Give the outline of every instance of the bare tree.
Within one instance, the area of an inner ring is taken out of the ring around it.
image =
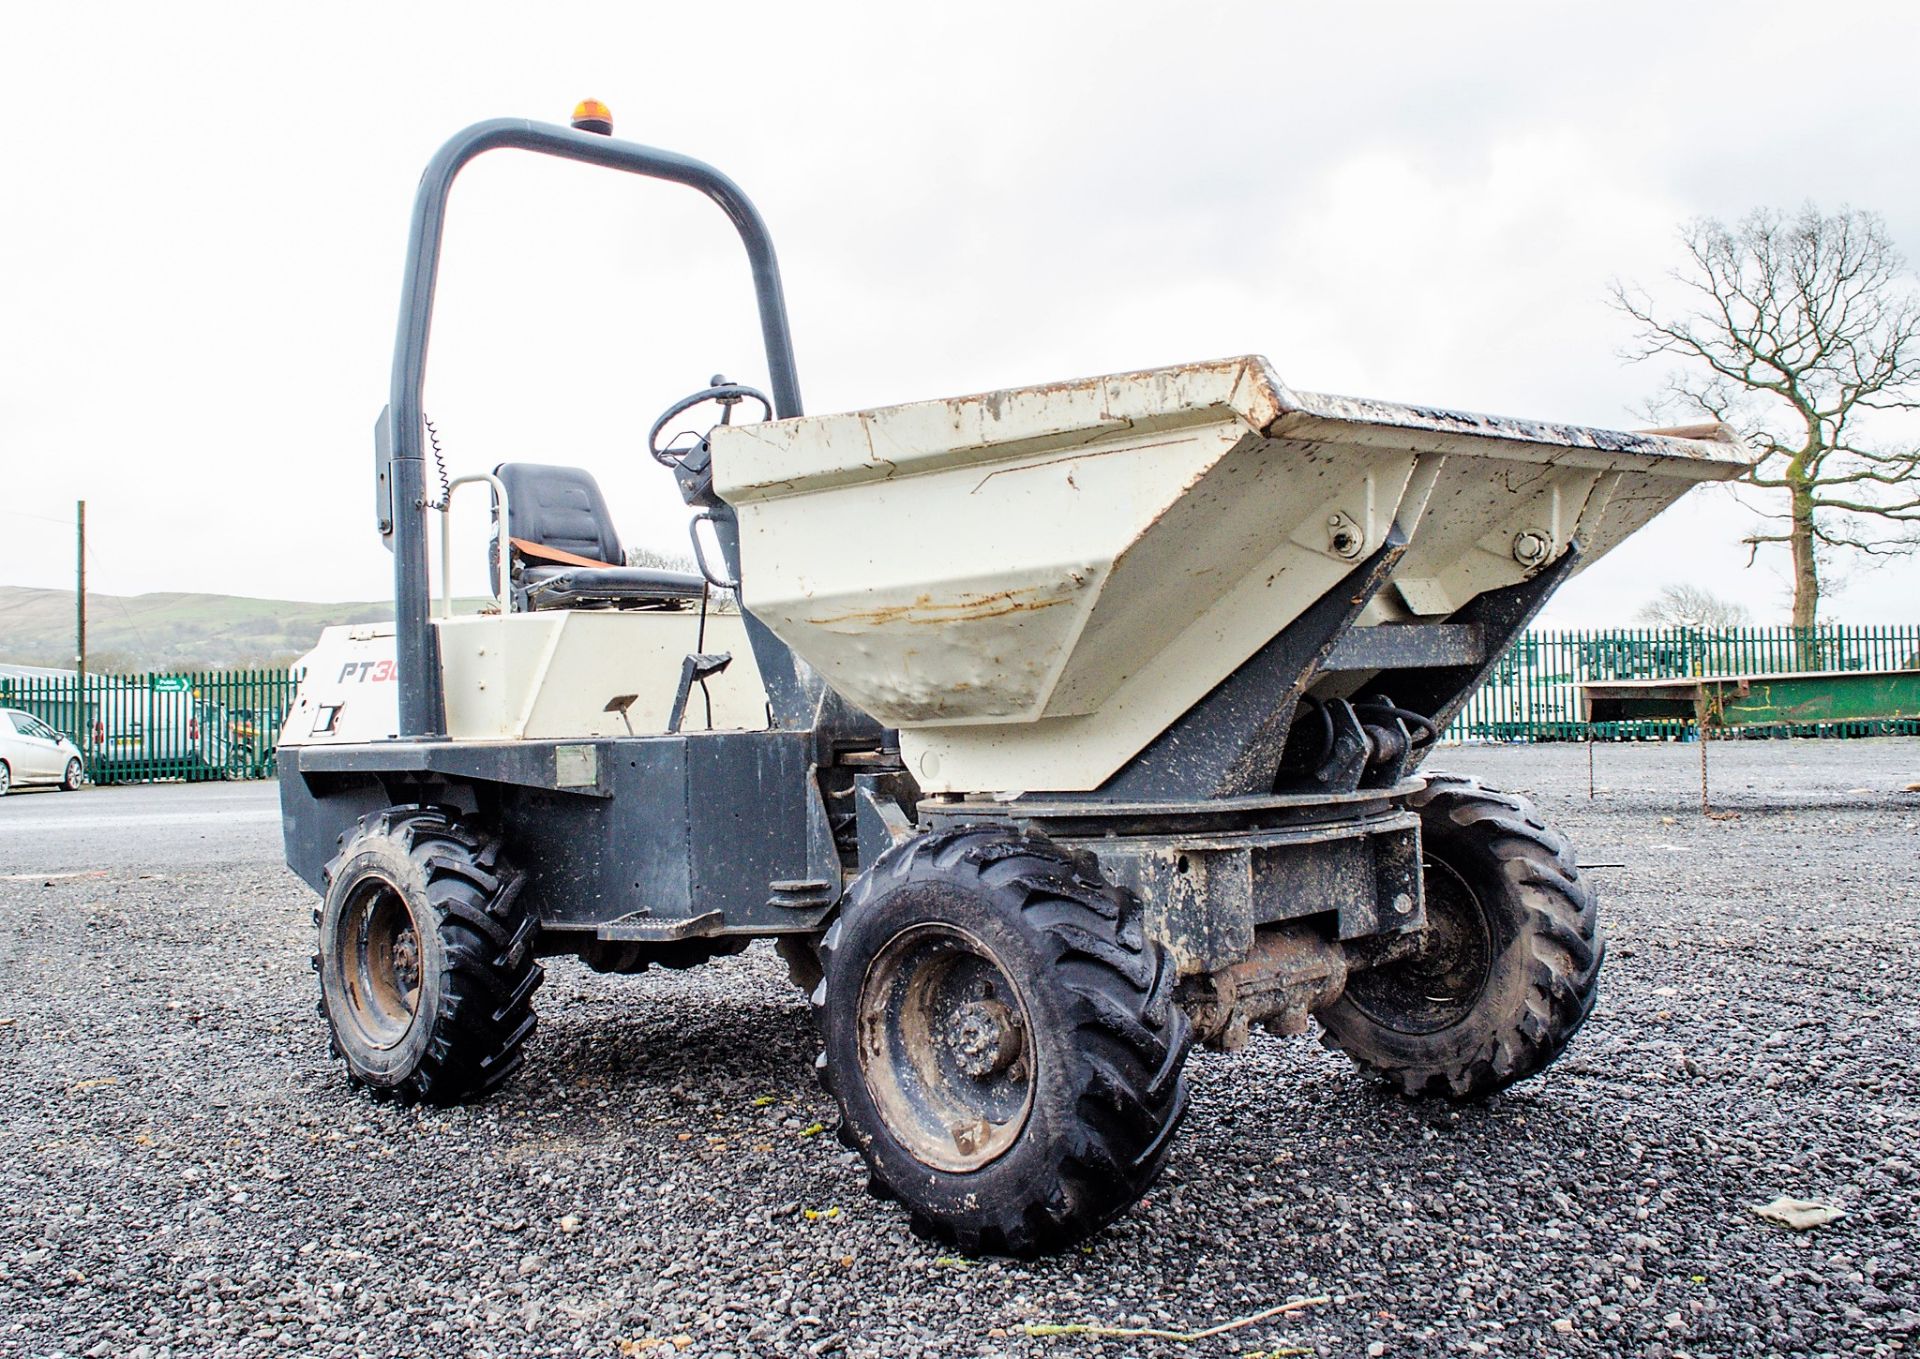
[[[631,546],[626,549],[626,565],[635,566],[692,574],[698,574],[698,565],[692,555],[646,546]],[[731,590],[715,589],[711,593],[706,606],[719,613],[733,613],[738,611],[737,599]]]
[[[626,565],[690,573],[696,572],[696,564],[691,554],[668,551],[646,546],[629,546],[626,550]]]
[[[1689,295],[1690,307],[1668,312],[1640,288],[1615,282],[1612,300],[1642,328],[1630,358],[1675,357],[1683,361],[1656,406],[1711,417],[1735,428],[1762,456],[1745,481],[1765,494],[1767,523],[1745,539],[1753,547],[1784,543],[1791,550],[1794,585],[1793,624],[1806,629],[1817,624],[1823,567],[1844,550],[1879,558],[1920,548],[1920,447],[1873,441],[1866,427],[1885,412],[1920,411],[1920,304],[1902,258],[1877,215],[1845,208],[1827,217],[1810,204],[1793,217],[1759,209],[1734,226],[1702,218],[1681,228],[1687,263],[1671,275]]]
[[[1742,604],[1724,599],[1701,587],[1686,583],[1674,583],[1666,586],[1636,613],[1639,621],[1657,626],[1689,628],[1699,630],[1732,628],[1746,625],[1750,620],[1749,610]]]

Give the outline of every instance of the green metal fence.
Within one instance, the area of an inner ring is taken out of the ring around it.
[[[1655,679],[1697,676],[1920,668],[1920,624],[1876,626],[1838,626],[1804,630],[1788,627],[1709,630],[1659,628],[1582,631],[1530,631],[1517,640],[1483,688],[1476,693],[1447,732],[1448,739],[1511,741],[1688,739],[1693,724],[1677,719],[1587,724],[1583,721],[1579,685],[1588,680]],[[1920,722],[1823,723],[1818,734],[1832,736],[1920,734]]]
[[[1449,739],[1511,741],[1687,739],[1692,724],[1674,719],[1588,724],[1582,720],[1579,685],[1584,680],[1673,678],[1685,676],[1920,668],[1920,624],[1865,627],[1529,631],[1517,641],[1446,733]],[[289,670],[229,670],[180,674],[88,675],[83,696],[75,675],[0,677],[0,705],[27,710],[74,740],[83,753],[91,780],[98,783],[271,777],[275,772],[274,745],[299,679]],[[1820,735],[1920,734],[1920,721],[1823,723]]]
[[[297,684],[296,672],[225,670],[184,674],[88,675],[82,692],[77,675],[0,678],[0,706],[24,709],[68,736],[81,749],[90,781],[102,784],[178,779],[191,781],[271,777],[275,772],[274,745]]]

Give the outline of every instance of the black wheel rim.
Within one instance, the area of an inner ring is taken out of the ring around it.
[[[1031,1111],[1036,1080],[1031,1025],[1023,999],[992,951],[974,935],[951,926],[930,924],[912,927],[891,938],[875,957],[863,980],[856,1014],[858,1057],[869,1093],[886,1128],[919,1162],[952,1173],[974,1172],[1004,1155],[1017,1141]]]
[[[417,1013],[420,991],[420,951],[416,923],[402,893],[386,879],[370,878],[353,891],[342,910],[339,926],[344,1017],[353,1024],[369,1047],[392,1048],[405,1037]]]
[[[1432,1034],[1465,1020],[1478,1003],[1490,978],[1495,945],[1482,901],[1462,876],[1443,861],[1429,857],[1422,862],[1427,925],[1419,952],[1395,962],[1355,973],[1346,984],[1345,997],[1373,1022],[1403,1034]]]

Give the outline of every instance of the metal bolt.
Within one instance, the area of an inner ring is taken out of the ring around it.
[[[1515,536],[1512,547],[1512,555],[1516,562],[1529,567],[1541,565],[1547,561],[1551,553],[1553,545],[1551,538],[1535,530],[1525,530]]]
[[[1343,559],[1350,560],[1356,558],[1364,547],[1364,536],[1356,522],[1343,513],[1336,513],[1327,520],[1330,533],[1329,545],[1332,552]]]

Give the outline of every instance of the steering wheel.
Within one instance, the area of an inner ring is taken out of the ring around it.
[[[772,420],[774,413],[770,399],[759,390],[743,385],[730,383],[723,375],[715,374],[708,387],[676,401],[656,420],[648,436],[648,451],[657,462],[669,468],[677,468],[682,460],[692,451],[692,447],[680,448],[672,445],[662,448],[658,441],[665,428],[680,415],[704,403],[715,402],[722,406],[721,424],[731,424],[734,407],[744,400],[756,401],[763,409],[763,419]]]

